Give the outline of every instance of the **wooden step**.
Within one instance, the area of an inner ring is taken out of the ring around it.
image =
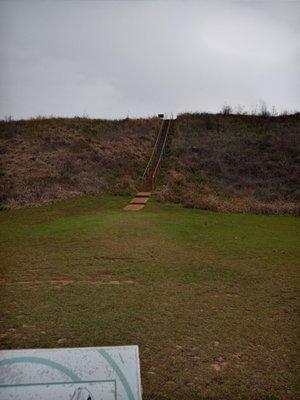
[[[138,211],[142,209],[143,207],[144,209],[144,204],[130,204],[126,206],[125,205],[124,210],[129,211]]]
[[[138,192],[136,195],[136,197],[149,197],[151,196],[151,192]]]
[[[137,197],[130,201],[131,204],[146,204],[146,203],[149,199],[149,197]]]

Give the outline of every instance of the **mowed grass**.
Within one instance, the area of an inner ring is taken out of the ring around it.
[[[125,197],[81,197],[42,207],[5,211],[0,214],[1,234],[1,348],[27,348],[124,345],[137,344],[140,348],[142,381],[145,399],[297,399],[297,303],[299,222],[296,218],[290,217],[225,214],[183,208],[173,205],[161,205],[152,200],[141,212],[126,212],[122,209],[129,199]]]

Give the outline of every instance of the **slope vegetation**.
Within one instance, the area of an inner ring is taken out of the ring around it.
[[[299,152],[300,114],[272,117],[274,116],[206,114],[181,114],[173,123],[163,164],[163,169],[156,187],[158,200],[179,203],[186,206],[219,211],[232,211],[294,215],[298,213],[299,187]],[[12,207],[39,204],[83,194],[132,194],[141,187],[141,177],[153,147],[160,121],[155,118],[133,120],[129,119],[113,121],[83,118],[54,118],[0,122],[0,151],[1,155],[0,180],[0,197],[5,207]]]
[[[1,140],[0,144],[1,160],[1,197],[3,204],[10,207],[39,204],[76,195],[88,194],[115,193],[121,194],[135,191],[139,180],[152,148],[155,137],[156,129],[159,123],[158,119],[145,119],[112,121],[81,118],[65,119],[61,118],[53,119],[37,119],[22,121],[0,122],[0,129]]]
[[[299,167],[300,141],[300,114],[275,117],[269,116],[195,114],[181,114],[176,121],[172,138],[169,144],[169,156],[165,163],[165,171],[159,190],[160,199],[179,203],[189,206],[220,211],[240,211],[244,212],[297,214],[297,201],[300,197],[299,184],[300,171]]]

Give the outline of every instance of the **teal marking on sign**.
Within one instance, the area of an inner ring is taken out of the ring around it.
[[[8,384],[0,385],[0,388],[21,387],[36,386],[41,386],[60,385],[66,385],[66,384],[70,385],[74,384],[99,383],[114,383],[115,388],[116,386],[116,379],[111,379],[113,380],[98,380],[76,381],[55,382],[37,383],[17,384]]]
[[[82,382],[81,381],[81,379],[74,373],[62,365],[58,363],[45,358],[37,357],[30,357],[27,356],[23,357],[17,357],[6,359],[0,361],[0,367],[6,365],[17,363],[29,363],[46,365],[63,373],[74,381]]]
[[[0,382],[0,389],[6,393],[7,388],[11,388],[13,390],[22,390],[22,387],[27,390],[31,387],[36,387],[36,390],[44,390],[43,387],[50,386],[55,387],[57,384],[57,389],[64,386],[65,390],[71,385],[92,384],[98,385],[104,384],[111,385],[110,394],[116,400],[118,396],[117,385],[119,385],[118,381],[120,381],[125,392],[127,400],[137,400],[136,395],[140,400],[140,384],[139,375],[137,372],[136,379],[132,376],[133,381],[131,382],[126,376],[122,369],[114,359],[112,355],[120,351],[132,351],[129,345],[123,349],[123,347],[117,348],[87,348],[84,350],[93,350],[92,352],[96,351],[110,367],[116,375],[112,380],[108,370],[101,372],[108,376],[101,376],[105,379],[96,379],[99,377],[98,373],[91,376],[92,380],[82,380],[72,369],[79,365],[65,367],[60,360],[58,362],[52,361],[51,352],[52,348],[48,350],[44,349],[36,350],[36,353],[32,356],[9,357],[9,353],[17,353],[22,351],[20,350],[7,350],[7,358],[0,360],[0,367],[4,367],[18,363],[29,364],[43,365],[60,372],[70,379],[67,382],[63,376],[61,382],[39,382],[40,379],[34,379],[35,382],[31,383],[10,383],[4,380],[2,384]],[[50,358],[40,357],[38,352],[44,352],[48,353]],[[105,364],[103,362],[99,364],[100,368],[104,368]],[[76,354],[77,349],[69,349]],[[26,369],[33,368],[29,365],[24,368]],[[5,351],[0,351],[0,356],[5,353]],[[111,350],[113,353],[109,354]],[[139,364],[137,361],[137,368]],[[133,388],[137,385],[136,389]]]
[[[98,351],[100,355],[102,355],[105,359],[110,365],[116,373],[118,376],[125,390],[129,400],[135,400],[135,398],[132,391],[130,386],[125,376],[120,368],[117,364],[107,352],[103,349],[99,350],[96,351]]]

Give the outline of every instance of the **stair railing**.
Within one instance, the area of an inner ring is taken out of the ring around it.
[[[166,143],[170,128],[171,123],[171,119],[169,119],[166,133],[164,140],[158,160],[154,171],[152,175],[151,180],[152,187],[153,187],[155,179],[156,179],[161,167],[161,165],[162,157],[165,151],[165,147]]]
[[[147,165],[142,176],[142,180],[144,180],[147,175],[148,172],[154,157],[157,150],[159,140],[162,133],[162,128],[164,124],[164,120],[162,120],[157,137],[149,160]]]

